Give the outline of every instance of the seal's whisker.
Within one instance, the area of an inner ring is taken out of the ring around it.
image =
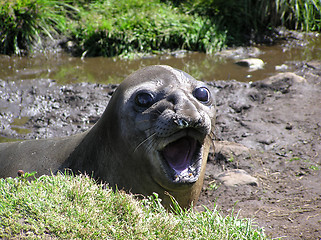
[[[213,141],[218,139],[214,131],[215,130],[211,130],[209,135],[210,137]]]
[[[151,141],[146,144],[146,152],[152,152],[153,149],[156,149],[157,145],[157,142],[153,140]]]
[[[155,142],[153,141],[151,141],[151,143],[150,141],[146,147],[146,151],[148,152],[151,152],[151,149],[154,149]]]
[[[215,142],[214,144],[215,138],[215,134],[211,131],[210,135],[207,135],[206,137],[210,143],[210,144],[213,148],[214,152],[215,150]],[[212,135],[214,135],[214,139],[213,136]]]
[[[146,120],[142,120],[136,121],[136,123],[149,122],[150,122],[150,119],[144,119]]]
[[[158,109],[154,109],[157,110],[154,112],[150,112],[151,115],[154,115],[158,116],[162,114],[162,112]]]
[[[140,143],[138,145],[135,149],[134,152],[143,144],[149,139],[157,134],[156,133],[155,131],[154,133],[149,136],[144,140]]]
[[[162,114],[162,112],[158,109],[157,108],[157,113]]]

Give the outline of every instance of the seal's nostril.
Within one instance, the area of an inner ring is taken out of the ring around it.
[[[188,121],[187,121],[184,119],[174,119],[174,123],[180,128],[185,128],[189,127],[189,125]]]
[[[202,126],[202,119],[201,118],[199,119],[198,120],[195,124],[194,127],[198,127],[197,128]]]

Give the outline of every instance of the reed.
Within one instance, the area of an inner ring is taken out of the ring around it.
[[[184,12],[188,11],[190,13],[197,14],[208,17],[215,20],[220,19],[220,27],[227,30],[227,36],[233,43],[243,41],[245,36],[257,35],[259,34],[280,26],[284,26],[289,29],[308,31],[321,31],[321,1],[317,0],[263,0],[259,1],[253,0],[241,0],[237,1],[231,0],[191,0],[183,1],[174,0],[172,1],[164,1],[170,3],[179,8]]]
[[[32,48],[33,45],[41,43],[43,36],[53,38],[53,35],[58,35],[65,32],[67,24],[67,19],[66,15],[68,14],[72,17],[72,12],[77,10],[72,6],[62,1],[56,0],[52,1],[44,0],[9,0],[0,2],[0,53],[7,54],[14,53],[20,55],[28,53]]]
[[[0,53],[9,54],[22,54],[30,52],[35,44],[41,44],[41,40],[45,37],[54,38],[63,38],[75,41],[75,53],[84,56],[115,56],[119,55],[126,56],[134,52],[155,53],[165,50],[183,49],[211,53],[219,50],[228,43],[235,44],[243,43],[245,39],[256,35],[279,26],[306,31],[321,31],[321,0],[264,0],[260,1],[252,0],[189,0],[185,1],[173,0],[154,0],[150,1],[136,0],[129,1],[125,0],[25,0],[8,0],[0,2]]]
[[[276,0],[275,3],[276,15],[275,19],[280,19],[282,25],[294,29],[309,31],[321,31],[321,1],[317,0]]]

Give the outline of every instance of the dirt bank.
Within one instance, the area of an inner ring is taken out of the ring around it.
[[[201,210],[203,205],[213,209],[214,204],[225,213],[238,212],[241,217],[254,217],[259,226],[264,227],[268,236],[289,239],[319,239],[321,235],[321,143],[321,62],[300,63],[292,63],[295,67],[295,73],[284,73],[265,80],[253,83],[243,83],[232,81],[217,81],[208,83],[215,94],[217,103],[216,152],[210,154],[204,187],[196,209]],[[16,82],[0,81],[0,136],[6,138],[25,139],[44,138],[69,135],[86,130],[96,122],[104,110],[116,86],[83,83],[63,86],[57,85],[53,80],[41,79],[32,81]],[[258,181],[230,187],[218,180],[221,173],[233,169],[243,169]]]

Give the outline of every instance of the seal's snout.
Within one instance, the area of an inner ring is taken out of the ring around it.
[[[205,123],[201,117],[202,116],[198,116],[198,118],[194,119],[182,117],[177,117],[179,116],[174,115],[172,121],[173,119],[174,126],[172,126],[178,129],[176,130],[179,130],[187,128],[192,128],[197,130],[200,132],[204,133],[205,136],[208,132],[208,128]]]
[[[158,150],[160,162],[166,175],[168,180],[172,183],[179,184],[188,184],[195,183],[199,178],[201,173],[202,167],[206,161],[203,157],[205,146],[206,136],[210,134],[211,126],[211,121],[207,111],[210,105],[210,94],[206,87],[198,87],[188,93],[186,90],[178,89],[170,90],[167,97],[161,99],[158,103],[153,106],[154,113],[157,117],[154,124],[154,135],[158,142]],[[160,107],[166,106],[165,110]]]

